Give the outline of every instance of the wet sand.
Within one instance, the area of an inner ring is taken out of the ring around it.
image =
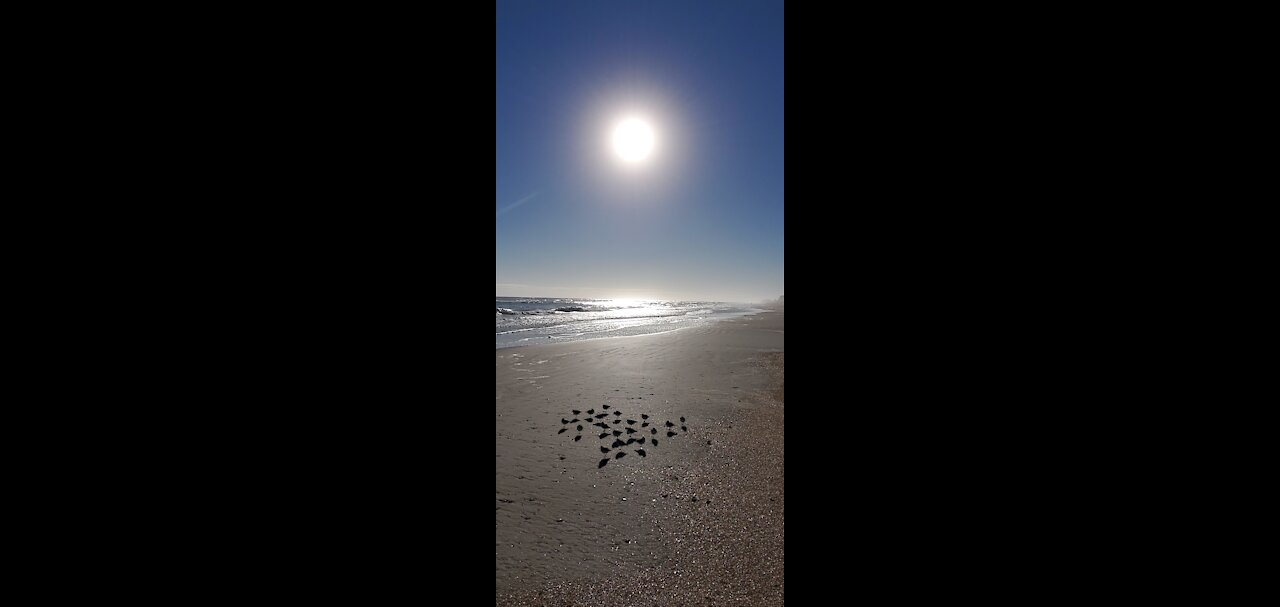
[[[497,350],[496,549],[497,605],[706,605],[781,605],[783,596],[783,311],[779,310],[663,334]],[[644,436],[646,444],[612,447],[613,441]],[[586,418],[589,408],[607,418]],[[589,424],[606,423],[607,430]]]

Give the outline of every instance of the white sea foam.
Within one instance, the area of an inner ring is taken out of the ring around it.
[[[496,298],[496,346],[500,348],[540,343],[569,341],[666,332],[721,319],[757,313],[764,310],[744,304],[698,301],[646,301],[519,297],[521,298]]]

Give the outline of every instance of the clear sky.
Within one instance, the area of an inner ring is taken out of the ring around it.
[[[540,0],[502,1],[496,7],[496,272],[497,296],[624,297],[758,301],[783,295],[783,1],[693,0],[680,2]],[[630,116],[649,126],[654,136],[652,151],[641,161],[627,164],[615,151],[611,137],[616,126]]]

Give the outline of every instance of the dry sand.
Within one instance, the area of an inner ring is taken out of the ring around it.
[[[779,310],[664,334],[497,350],[496,551],[498,605],[779,605],[783,604],[783,311]],[[648,439],[656,426],[659,445],[625,446],[626,456],[597,467],[614,438],[598,439],[603,430],[588,424],[618,419],[612,412],[621,410],[623,423],[609,425],[611,429],[636,428]],[[586,419],[586,410],[609,413],[607,420]],[[577,417],[584,421],[572,424],[560,435],[561,420]],[[666,420],[673,421],[678,436],[667,438]],[[650,428],[640,428],[641,413],[649,414]],[[646,458],[634,452],[644,447]]]

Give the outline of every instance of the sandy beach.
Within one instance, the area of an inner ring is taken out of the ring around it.
[[[783,421],[784,313],[780,307],[764,313],[661,334],[501,349],[496,350],[496,556],[498,605],[781,605],[783,601]]]

